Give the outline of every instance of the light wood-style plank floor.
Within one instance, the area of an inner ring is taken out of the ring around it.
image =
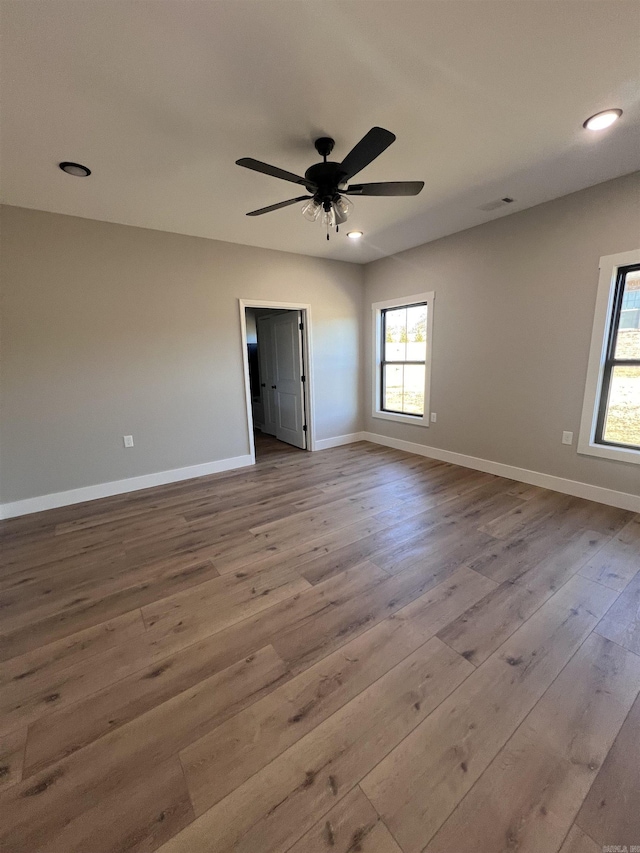
[[[640,519],[639,515],[363,442],[311,455],[261,437],[255,467],[3,522],[0,567],[0,849],[5,853],[357,853],[595,853],[607,845],[640,845]]]

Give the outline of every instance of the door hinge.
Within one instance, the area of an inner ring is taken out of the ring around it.
[[[303,323],[300,323],[299,326],[299,330],[303,331],[304,327]]]
[[[304,382],[306,381],[306,377],[307,376],[303,375],[301,377],[301,382],[305,383]]]
[[[303,432],[307,432],[307,426],[306,423],[303,427]]]

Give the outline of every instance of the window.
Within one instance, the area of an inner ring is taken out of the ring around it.
[[[434,293],[422,293],[414,296],[373,304],[373,329],[376,357],[373,396],[373,416],[381,418],[427,426],[429,422],[429,398],[431,347]]]
[[[640,463],[640,251],[602,258],[600,277],[584,406],[578,448],[579,452],[608,458]]]
[[[382,353],[381,366],[381,409],[386,412],[424,416],[424,393],[426,360],[427,318],[427,303],[421,303],[394,308],[381,309],[381,349]]]

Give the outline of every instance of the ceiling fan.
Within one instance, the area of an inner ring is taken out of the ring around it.
[[[302,214],[310,221],[316,221],[322,213],[322,221],[327,227],[327,239],[329,239],[329,228],[337,227],[346,221],[353,208],[353,203],[345,196],[349,195],[372,196],[416,196],[424,186],[424,181],[386,182],[362,184],[349,184],[350,180],[374,160],[396,140],[395,135],[382,127],[373,127],[354,147],[341,163],[328,161],[335,144],[332,138],[322,137],[314,141],[315,148],[323,160],[307,169],[303,177],[252,158],[242,158],[236,161],[237,165],[303,186],[311,195],[301,196],[249,212],[246,216],[258,216],[303,201]]]

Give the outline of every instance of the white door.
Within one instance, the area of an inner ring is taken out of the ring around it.
[[[278,439],[305,450],[306,444],[304,398],[302,376],[301,314],[297,310],[272,317],[272,336],[274,360],[273,383],[275,410],[275,434]]]
[[[273,334],[272,317],[265,317],[257,319],[258,357],[262,398],[264,409],[264,420],[261,431],[271,435],[276,435],[276,421],[275,392],[273,388],[275,381],[274,375]]]

